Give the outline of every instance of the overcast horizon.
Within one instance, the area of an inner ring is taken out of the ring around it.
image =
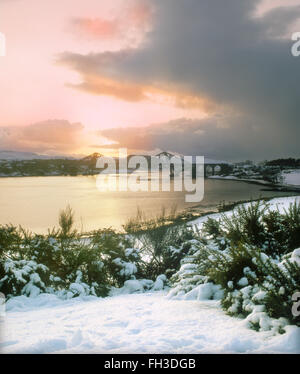
[[[300,57],[292,56],[292,34],[300,31],[300,0],[228,0],[225,7],[222,0],[114,0],[110,2],[91,0],[76,2],[69,0],[52,1],[24,0],[0,0],[0,31],[6,38],[6,56],[0,58],[0,149],[51,155],[86,155],[96,152],[107,155],[117,155],[119,148],[128,148],[129,153],[149,154],[167,151],[188,155],[199,155],[214,159],[237,161],[249,159],[257,161],[288,157],[300,158],[299,145],[300,127],[298,122],[300,117]]]

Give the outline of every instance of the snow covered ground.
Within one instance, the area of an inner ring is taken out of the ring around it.
[[[294,169],[296,170],[282,171],[281,175],[283,179],[281,183],[280,184],[284,186],[284,185],[289,186],[300,186],[300,169]],[[259,179],[251,178],[239,178],[235,176],[231,175],[225,176],[213,175],[215,176],[210,176],[207,178],[212,179],[233,180],[249,182],[253,182],[266,185],[270,184],[270,182]]]
[[[34,299],[23,297],[14,298],[7,306],[8,310],[5,320],[1,321],[1,330],[0,349],[2,353],[143,353],[286,353],[300,353],[300,328],[290,326],[286,334],[272,336],[271,332],[257,332],[246,327],[245,321],[225,315],[219,306],[218,301],[206,301],[176,300],[168,299],[162,291],[142,294],[122,295],[101,299],[91,297],[87,300],[77,299],[63,301],[52,295],[41,295]]]
[[[121,294],[106,298],[80,297],[64,301],[54,295],[42,294],[33,298],[21,296],[10,299],[6,304],[6,315],[0,318],[0,353],[192,353],[300,353],[300,329],[295,326],[286,326],[286,333],[282,335],[276,334],[271,331],[257,332],[248,328],[246,321],[225,315],[217,300],[178,300],[167,297],[167,291],[152,292],[131,294]],[[269,201],[270,209],[278,207],[281,212],[295,201],[300,201],[299,197],[276,198]],[[201,227],[207,216],[191,222]],[[210,217],[218,218],[219,214],[214,214]],[[229,216],[233,212],[226,212]]]
[[[289,172],[286,171],[282,173],[282,176],[284,180],[284,184],[291,185],[300,186],[300,169],[296,169]]]
[[[271,199],[271,200],[267,202],[268,205],[270,210],[274,210],[278,209],[280,213],[284,213],[285,212],[283,211],[288,209],[290,205],[296,202],[300,203],[300,196],[292,196],[288,197],[284,197]],[[216,213],[201,217],[197,218],[197,219],[190,222],[190,225],[195,225],[200,229],[202,228],[203,224],[209,217],[215,219],[216,219],[220,218],[222,214],[224,214],[228,216],[232,216],[234,209],[233,211],[229,211],[224,213]],[[248,206],[252,203],[246,203],[245,206]]]

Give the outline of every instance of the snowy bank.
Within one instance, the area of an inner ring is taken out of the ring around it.
[[[54,296],[41,295],[33,299],[23,297],[19,298],[19,305],[10,303],[9,310],[4,320],[0,321],[1,331],[0,347],[1,353],[162,353],[300,353],[300,328],[289,326],[285,335],[275,335],[269,331],[259,333],[248,328],[243,320],[227,316],[220,308],[218,301],[171,300],[165,297],[165,293],[159,292],[150,293],[126,295],[104,298],[91,298],[87,301],[77,298],[65,301],[60,300]]]
[[[300,196],[289,196],[291,197],[286,197],[276,198],[269,200],[267,203],[269,210],[274,211],[278,209],[280,213],[284,213],[284,211],[288,209],[290,205],[291,204],[296,203],[294,202],[300,203]],[[233,212],[236,211],[239,205],[237,205],[233,210],[222,213],[215,213],[200,217],[194,220],[189,222],[189,225],[196,225],[200,230],[202,227],[204,222],[205,222],[210,218],[215,219],[219,219],[224,214],[229,217],[232,216]],[[244,204],[239,204],[247,207],[250,206],[251,203],[248,203]]]
[[[286,171],[282,172],[282,176],[283,178],[284,184],[294,186],[300,186],[300,170],[298,169],[294,169],[296,170]]]

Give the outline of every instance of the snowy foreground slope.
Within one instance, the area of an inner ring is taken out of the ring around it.
[[[16,298],[8,303],[8,312],[5,319],[1,321],[1,328],[0,349],[1,353],[300,353],[300,328],[289,326],[288,332],[283,335],[274,335],[270,332],[257,332],[246,327],[244,320],[229,317],[220,309],[218,301],[199,301],[177,300],[168,299],[165,292],[154,292],[141,294],[122,295],[101,299],[90,297],[84,300],[79,298],[66,301],[59,300],[55,295],[40,295],[36,298],[31,300],[23,296]]]
[[[56,295],[41,294],[36,297],[17,296],[7,301],[5,317],[0,317],[0,353],[175,353],[300,353],[300,328],[295,326],[285,326],[286,333],[281,335],[272,331],[264,331],[258,332],[249,328],[246,320],[227,316],[220,306],[220,302],[215,300],[182,300],[171,298],[166,291],[151,292],[134,294],[117,294],[111,297],[99,298],[92,296],[78,297],[67,300],[59,299]],[[282,211],[295,201],[299,201],[300,197],[276,198],[269,202],[270,208]],[[208,217],[202,217],[192,222],[200,228]],[[210,215],[216,219],[220,214]],[[225,212],[230,216],[233,212]]]

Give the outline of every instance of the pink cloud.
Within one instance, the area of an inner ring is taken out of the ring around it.
[[[106,18],[98,17],[91,18],[87,17],[79,17],[71,19],[71,29],[79,36],[90,39],[113,40],[122,40],[127,39],[133,44],[140,40],[145,32],[149,29],[151,23],[153,10],[150,4],[145,0],[139,0],[124,8],[119,10],[117,14],[110,19]]]
[[[115,20],[108,20],[97,18],[92,19],[90,18],[76,18],[72,20],[73,28],[78,32],[90,37],[97,38],[104,38],[108,39],[115,38],[120,36],[120,30],[118,22]]]
[[[71,123],[65,120],[50,120],[36,123],[26,126],[4,127],[0,127],[0,149],[10,149],[24,151],[44,152],[46,153],[50,151],[69,152],[77,150],[79,147],[84,145],[83,125],[79,123]]]

